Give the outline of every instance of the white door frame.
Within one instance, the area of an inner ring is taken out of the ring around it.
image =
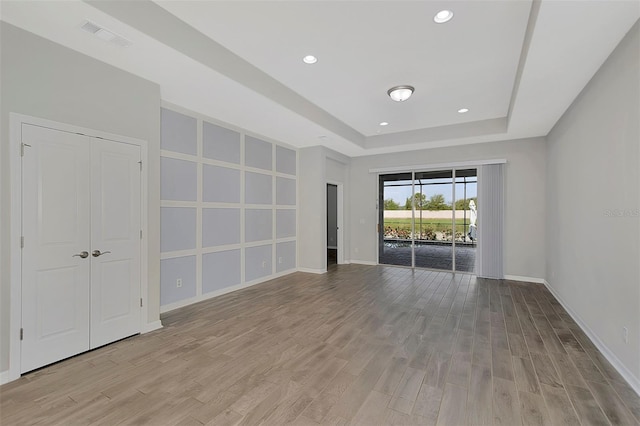
[[[142,205],[141,212],[142,217],[141,224],[142,231],[141,250],[141,295],[143,302],[140,327],[141,333],[147,329],[148,306],[148,231],[147,227],[148,205],[148,142],[143,140],[109,133],[16,113],[10,113],[10,144],[9,142],[11,192],[10,237],[10,247],[9,251],[11,272],[10,281],[9,367],[8,374],[8,382],[20,378],[21,350],[20,335],[22,312],[21,290],[22,284],[22,251],[21,247],[22,233],[22,165],[21,156],[22,144],[21,132],[22,124],[28,124],[66,132],[79,134],[140,146],[143,166],[142,176],[141,201]]]
[[[344,183],[335,181],[327,180],[325,187],[325,210],[328,203],[326,195],[327,192],[326,185],[333,185],[337,187],[337,228],[338,226],[337,235],[337,264],[345,264],[344,257],[344,211],[343,213],[344,205]],[[326,234],[324,239],[325,243],[325,268],[327,261],[326,257],[327,255],[327,238]],[[325,225],[327,222],[329,218],[325,217]]]

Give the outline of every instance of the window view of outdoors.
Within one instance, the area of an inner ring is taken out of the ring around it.
[[[475,252],[478,222],[477,217],[477,174],[475,169],[455,171],[455,201],[453,170],[413,173],[404,173],[380,176],[381,220],[380,251],[380,263],[431,268],[449,270],[453,270],[455,256],[455,270],[460,271],[473,272],[475,267]]]

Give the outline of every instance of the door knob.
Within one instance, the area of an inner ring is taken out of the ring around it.
[[[88,257],[89,255],[90,254],[86,251],[82,251],[81,253],[75,254],[71,257],[75,257],[77,256],[83,258],[83,259]]]
[[[104,254],[111,253],[110,251],[106,251],[102,252],[99,250],[95,250],[92,252],[92,256],[94,257],[98,257]]]

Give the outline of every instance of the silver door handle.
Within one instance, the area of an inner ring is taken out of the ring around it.
[[[111,253],[110,251],[106,251],[102,252],[99,250],[95,250],[92,252],[92,256],[94,257],[98,257],[104,254]]]
[[[90,254],[86,251],[82,251],[82,252],[78,254],[75,254],[71,257],[75,257],[77,256],[83,258],[83,259],[88,257],[89,255]]]

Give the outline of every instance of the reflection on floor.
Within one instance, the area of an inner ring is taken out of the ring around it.
[[[452,270],[452,247],[448,245],[434,245],[416,245],[415,253],[416,267],[446,270]],[[403,244],[385,244],[383,251],[380,255],[380,264],[407,266],[411,266],[411,247]],[[456,270],[464,272],[474,272],[475,266],[476,246],[467,245],[463,246],[456,245]]]

